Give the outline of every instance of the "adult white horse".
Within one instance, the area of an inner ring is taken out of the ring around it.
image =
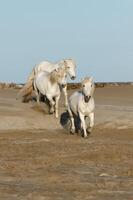
[[[44,61],[36,65],[35,66],[32,71],[28,78],[27,82],[22,90],[21,89],[18,95],[18,97],[21,96],[26,96],[28,92],[27,91],[28,89],[31,93],[33,89],[32,86],[32,84],[35,76],[38,72],[43,71],[49,72],[49,73],[56,69],[64,67],[66,68],[67,75],[73,80],[76,78],[76,65],[73,59],[65,59],[58,62],[54,63],[48,61]],[[65,106],[67,106],[68,105],[67,84],[62,90],[64,94],[65,100]],[[29,89],[30,87],[30,91]]]
[[[60,97],[60,86],[64,88],[66,85],[66,79],[67,77],[66,70],[63,69],[65,68],[58,68],[49,73],[50,72],[42,71],[39,72],[35,75],[33,83],[35,92],[37,97],[37,102],[39,103],[40,98],[40,94],[44,94],[42,95],[46,96],[50,103],[51,108],[50,109],[50,113],[54,113],[55,110],[55,115],[57,119],[58,117],[58,105]],[[55,105],[55,109],[54,107]]]
[[[71,122],[71,132],[73,133],[75,132],[74,117],[73,113],[74,114],[77,116],[79,115],[80,120],[81,124],[81,127],[83,130],[84,137],[87,137],[87,132],[89,132],[90,133],[94,125],[94,111],[95,105],[93,96],[94,90],[94,85],[93,78],[91,77],[85,77],[81,82],[81,86],[82,90],[78,92],[73,93],[70,97],[69,100],[68,111],[70,116]],[[89,117],[90,121],[89,127],[86,128],[86,123],[85,118],[88,117]]]

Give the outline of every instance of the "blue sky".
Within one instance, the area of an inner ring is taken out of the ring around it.
[[[44,60],[57,61],[63,58],[73,58],[77,64],[77,81],[79,81],[81,77],[88,75],[92,75],[96,81],[133,81],[133,0],[22,0],[24,1],[16,0],[0,0],[0,81],[17,82],[25,82],[34,65]]]

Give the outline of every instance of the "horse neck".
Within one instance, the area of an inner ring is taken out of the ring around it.
[[[57,69],[60,67],[59,61],[58,63],[57,61],[54,65],[54,68]]]
[[[95,87],[94,83],[91,91],[91,96],[93,97],[94,92],[95,88]]]
[[[55,64],[60,65],[64,63],[64,60],[61,60],[59,61]]]
[[[55,74],[51,73],[49,76],[49,78],[51,86],[55,86],[58,85],[57,81],[57,77],[56,79]]]
[[[58,61],[55,65],[58,67],[56,68],[64,68],[64,70],[66,66],[65,65],[64,60],[62,60]]]

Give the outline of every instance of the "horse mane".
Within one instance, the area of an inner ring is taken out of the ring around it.
[[[51,83],[54,84],[56,81],[57,83],[58,78],[57,75],[57,71],[55,70],[53,71],[52,71],[49,75]]]
[[[91,77],[84,77],[86,78],[82,79],[81,83],[84,84],[87,82],[91,82],[89,81],[93,82],[93,78]]]
[[[64,67],[64,65],[67,69],[68,63],[69,62],[70,62],[74,65],[75,65],[75,61],[71,58],[67,59],[63,59],[58,62],[59,67]]]
[[[67,62],[64,60],[62,60],[58,62],[58,63],[59,68],[57,69],[64,69],[67,73]]]
[[[57,69],[56,69],[50,73],[50,79],[51,83],[54,83],[58,81],[58,80],[59,75],[58,77],[59,73],[62,77],[63,74],[63,77],[65,72],[66,74],[66,68],[65,67],[61,67]]]

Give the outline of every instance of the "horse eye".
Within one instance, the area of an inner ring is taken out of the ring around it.
[[[85,87],[85,85],[82,86]]]
[[[91,83],[91,88],[93,86]]]

